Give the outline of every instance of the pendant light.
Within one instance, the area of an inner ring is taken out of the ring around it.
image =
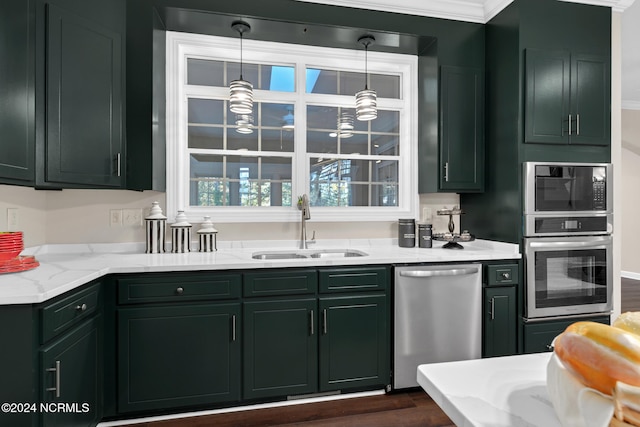
[[[253,86],[250,82],[243,80],[243,74],[242,76],[243,67],[242,48],[243,34],[250,32],[250,25],[243,21],[234,21],[231,26],[233,30],[239,33],[240,37],[240,76],[238,80],[231,81],[229,86],[230,92],[229,107],[232,112],[243,115],[247,115],[252,113],[253,103]]]
[[[236,114],[236,132],[242,134],[249,134],[253,133],[253,124],[254,122],[253,115],[249,114]]]
[[[368,88],[368,78],[367,59],[368,47],[374,43],[375,39],[372,35],[366,35],[358,39],[358,43],[362,44],[365,49],[365,88],[356,94],[356,118],[361,121],[369,121],[377,118],[377,96],[376,91]]]

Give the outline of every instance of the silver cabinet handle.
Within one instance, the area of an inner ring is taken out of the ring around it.
[[[446,162],[444,166],[445,172],[445,177],[444,175],[445,182],[448,182],[449,178],[449,162]]]
[[[570,113],[568,116],[568,135],[571,136],[572,134],[572,116]]]
[[[576,135],[580,136],[580,116],[578,113],[576,116],[576,121],[577,125],[576,130]]]
[[[502,279],[505,280],[510,280],[510,273],[507,272],[503,272],[502,275]]]
[[[234,314],[231,319],[232,333],[232,342],[235,342],[236,340],[236,315]]]
[[[323,309],[323,334],[325,334],[326,335],[328,331],[327,324],[327,310],[325,309]]]
[[[121,154],[119,151],[116,156],[116,164],[117,176],[120,177],[121,175]]]
[[[495,299],[493,296],[491,299],[491,313],[490,311],[491,316],[491,320],[494,320],[495,318]]]
[[[82,312],[86,311],[88,307],[86,303],[82,303],[84,304],[78,305],[74,308],[78,311]]]
[[[184,289],[183,287],[179,287],[176,289],[176,293],[179,295],[182,295],[184,293]]]
[[[314,310],[310,310],[310,335],[314,335]]]
[[[60,397],[60,392],[61,370],[61,363],[58,359],[55,363],[55,368],[49,368],[45,371],[50,372],[55,372],[55,386],[50,388],[46,388],[45,391],[51,391],[55,392],[55,397],[58,398]]]

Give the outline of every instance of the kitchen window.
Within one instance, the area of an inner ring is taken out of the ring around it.
[[[239,39],[167,32],[167,212],[184,211],[190,219],[197,222],[207,215],[217,222],[270,221],[298,221],[300,214],[296,207],[298,196],[308,193],[314,220],[335,221],[390,221],[405,216],[415,216],[417,209],[417,60],[415,56],[373,52],[368,55],[369,86],[378,92],[378,119],[364,123],[355,119],[355,93],[364,88],[364,51],[314,47],[249,40],[243,40],[243,78],[254,85],[254,100],[252,132],[240,132],[236,116],[228,110],[228,83],[239,77]]]

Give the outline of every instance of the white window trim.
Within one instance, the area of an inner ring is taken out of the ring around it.
[[[167,211],[169,222],[173,221],[178,210],[184,210],[190,222],[200,222],[206,214],[215,222],[291,222],[300,220],[300,213],[295,205],[296,197],[308,191],[309,180],[309,154],[297,149],[292,155],[294,163],[300,165],[292,171],[292,187],[293,207],[189,206],[189,156],[187,150],[187,95],[193,95],[182,82],[186,82],[186,70],[187,58],[201,57],[205,58],[216,57],[223,53],[239,57],[239,39],[167,31],[166,102],[166,151]],[[411,55],[389,54],[377,52],[368,52],[368,73],[402,73],[401,83],[404,100],[378,99],[378,109],[401,109],[400,124],[399,194],[399,207],[310,207],[313,221],[337,222],[358,221],[393,221],[403,217],[416,217],[419,205],[418,186],[417,142],[418,138],[417,57]],[[286,53],[282,54],[282,44],[244,39],[243,44],[243,58],[246,63],[272,63],[271,53],[278,53],[278,65],[287,62],[295,64],[303,57],[309,58],[311,52],[317,63],[317,57],[324,57],[318,67],[353,71],[364,67],[364,51],[354,46],[354,50],[316,47],[288,44]],[[296,65],[297,92],[291,93],[254,90],[254,99],[261,101],[296,102],[303,96],[308,103],[316,102],[326,105],[344,106],[344,101],[347,97],[350,103],[355,104],[355,98],[342,95],[304,94],[304,81],[300,77],[301,67]],[[220,93],[220,88],[209,88],[199,87],[197,97],[215,96]],[[295,141],[302,141],[306,130],[298,125],[295,129]],[[296,111],[297,118],[305,119],[306,111]],[[348,155],[331,155],[336,158],[348,158]],[[312,64],[306,60],[307,67]]]

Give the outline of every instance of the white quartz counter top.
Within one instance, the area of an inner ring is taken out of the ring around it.
[[[560,423],[548,395],[546,385],[546,368],[552,352],[532,354],[420,365],[418,369],[418,383],[444,411],[458,427],[561,427]]]
[[[463,243],[464,250],[442,249],[442,242],[434,242],[434,248],[399,248],[395,239],[360,239],[356,240],[324,241],[310,246],[311,250],[339,248],[356,249],[365,252],[368,256],[340,258],[309,258],[274,260],[256,260],[251,258],[254,252],[269,250],[296,250],[296,241],[219,242],[217,252],[209,253],[194,252],[181,254],[166,253],[158,254],[144,254],[144,244],[100,244],[50,245],[26,249],[21,255],[34,255],[40,266],[32,270],[16,273],[0,274],[0,305],[37,303],[42,302],[110,273],[129,273],[216,270],[351,265],[422,263],[436,263],[462,261],[481,261],[519,258],[518,245],[480,240]]]

